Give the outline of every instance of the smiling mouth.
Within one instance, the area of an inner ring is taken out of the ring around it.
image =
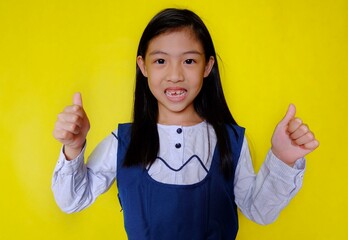
[[[180,90],[166,90],[165,93],[168,97],[180,97],[185,95],[187,91],[188,90],[184,90],[182,89]]]

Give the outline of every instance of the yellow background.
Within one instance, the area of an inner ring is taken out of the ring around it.
[[[134,82],[136,49],[140,35],[150,18],[161,9],[167,7],[187,7],[197,12],[203,19],[209,28],[222,61],[221,68],[225,93],[232,112],[240,125],[246,127],[252,148],[255,169],[258,170],[269,147],[271,135],[275,125],[283,116],[290,102],[296,104],[299,116],[308,123],[322,144],[318,150],[308,156],[307,167],[303,188],[274,224],[262,227],[241,216],[238,240],[311,239],[335,240],[348,239],[347,178],[347,129],[348,23],[348,0],[311,0],[215,1],[193,0],[188,1],[172,0],[165,1],[69,0],[17,0],[0,0],[0,239],[126,239],[115,185],[93,205],[81,213],[68,215],[60,211],[54,201],[50,188],[52,172],[61,146],[51,135],[57,114],[70,103],[74,91],[82,91],[85,107],[92,125],[88,140],[88,153],[121,122],[130,121]]]

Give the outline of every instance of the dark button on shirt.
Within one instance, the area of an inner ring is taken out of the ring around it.
[[[176,143],[175,146],[177,149],[181,148],[181,144],[180,143]]]

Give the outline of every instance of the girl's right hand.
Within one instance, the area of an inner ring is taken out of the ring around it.
[[[77,157],[80,152],[84,146],[86,139],[87,134],[90,128],[90,124],[87,116],[83,108],[82,99],[80,93],[75,93],[73,97],[73,105],[66,107],[59,115],[54,127],[53,136],[64,145],[64,153],[67,160],[71,160]]]

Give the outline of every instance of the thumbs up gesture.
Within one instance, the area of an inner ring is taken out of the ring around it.
[[[82,149],[84,145],[88,131],[89,131],[90,125],[88,118],[83,108],[82,99],[80,93],[75,93],[73,97],[73,105],[66,107],[59,115],[54,127],[53,136],[64,145],[64,153],[67,160],[75,159]]]
[[[313,151],[319,146],[319,142],[315,138],[313,133],[312,133],[307,125],[303,123],[301,119],[295,117],[296,111],[295,106],[291,104],[284,118],[280,121],[276,127],[272,137],[272,147],[271,149],[277,158],[281,160],[288,165],[293,166],[296,160],[301,158]]]

